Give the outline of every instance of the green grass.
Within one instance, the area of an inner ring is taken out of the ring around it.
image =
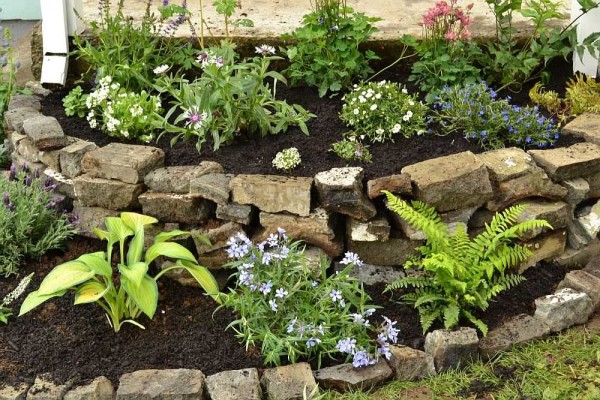
[[[583,400],[600,399],[600,330],[590,331],[582,328],[570,330],[562,334],[528,344],[517,346],[510,351],[502,353],[488,363],[474,363],[465,370],[448,372],[419,382],[405,382],[393,381],[370,393],[360,392],[342,394],[327,392],[322,395],[322,400],[402,400],[449,399],[530,400]],[[474,390],[477,386],[480,390]]]

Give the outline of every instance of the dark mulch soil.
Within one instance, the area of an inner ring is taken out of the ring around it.
[[[278,98],[285,99],[290,103],[299,103],[318,117],[308,122],[310,136],[306,136],[297,128],[292,128],[286,133],[264,138],[240,138],[232,145],[224,146],[215,153],[208,142],[200,155],[197,151],[194,142],[179,143],[170,148],[170,137],[164,136],[159,143],[151,144],[162,148],[166,152],[166,165],[196,165],[202,160],[211,160],[220,163],[228,173],[273,174],[280,174],[271,164],[277,152],[290,147],[296,147],[301,155],[303,163],[290,174],[296,176],[313,176],[317,173],[334,167],[363,166],[366,178],[384,176],[399,172],[404,166],[429,159],[457,153],[469,150],[475,153],[485,151],[476,143],[467,141],[461,134],[455,134],[444,136],[421,136],[408,139],[398,138],[395,143],[375,144],[370,147],[373,157],[373,162],[369,164],[345,161],[328,151],[347,129],[338,117],[342,103],[340,98],[319,98],[314,88],[301,87],[290,89],[279,85],[278,90]],[[97,130],[92,130],[85,119],[65,117],[61,99],[67,94],[69,90],[58,90],[42,101],[43,112],[58,119],[66,134],[94,142],[100,146],[113,142],[132,143],[136,142],[116,140]],[[569,63],[562,61],[557,61],[550,66],[549,70],[554,76],[547,88],[564,93],[565,81],[571,75],[571,67]],[[403,82],[407,82],[409,71],[408,63],[390,69],[377,78]],[[528,102],[528,91],[532,85],[528,85],[517,93],[510,93],[515,103],[524,104]],[[556,144],[557,148],[568,146],[582,140],[568,136],[561,138]],[[416,89],[409,85],[410,90]]]
[[[73,306],[71,295],[49,301],[39,308],[20,318],[11,317],[9,325],[0,328],[0,382],[31,381],[40,373],[50,373],[57,382],[76,381],[81,383],[103,374],[116,383],[121,374],[141,369],[166,368],[197,368],[209,375],[220,371],[263,366],[258,348],[247,351],[225,327],[233,320],[230,311],[223,309],[215,313],[216,304],[197,289],[184,287],[165,279],[159,282],[161,295],[155,320],[140,319],[146,331],[126,324],[117,335],[111,330],[101,309],[95,305]],[[565,269],[551,264],[543,264],[525,271],[526,282],[499,296],[487,312],[481,314],[482,319],[492,328],[511,316],[521,313],[534,313],[533,302],[535,298],[552,292],[557,283],[564,277]],[[415,309],[397,303],[398,295],[382,294],[383,285],[365,288],[375,304],[382,307],[372,321],[381,321],[381,314],[399,322],[401,343],[421,349],[424,341]],[[54,266],[85,253],[105,249],[99,241],[79,237],[70,241],[66,251],[52,251],[39,261],[27,263],[21,272],[21,277],[35,270],[36,275],[30,289],[36,288],[44,277]],[[6,293],[18,283],[18,277],[0,281],[0,293]],[[20,300],[13,305],[16,311],[20,305]]]

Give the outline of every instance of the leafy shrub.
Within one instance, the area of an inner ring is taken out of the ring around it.
[[[154,218],[135,213],[123,212],[120,217],[109,217],[105,218],[106,232],[97,228],[93,230],[99,238],[107,241],[107,251],[85,254],[77,259],[55,267],[43,280],[38,290],[30,293],[22,304],[19,315],[25,314],[51,298],[62,296],[69,290],[73,290],[75,294],[74,304],[97,303],[106,313],[111,326],[117,333],[124,323],[129,323],[144,329],[136,320],[142,313],[152,319],[157,308],[158,296],[157,280],[170,269],[186,269],[208,293],[218,300],[218,286],[212,274],[204,267],[198,265],[195,257],[181,245],[168,240],[188,233],[177,230],[156,235],[152,245],[143,253],[144,245],[145,226],[159,222]],[[164,269],[153,278],[148,273],[149,266],[158,257],[166,257],[175,260],[175,265]],[[116,272],[111,265],[114,244],[118,244],[118,265]]]
[[[71,90],[68,95],[64,97],[62,101],[66,116],[72,116],[76,115],[80,118],[82,118],[86,115],[87,111],[87,98],[90,94],[85,94],[81,86],[77,86]]]
[[[208,138],[212,138],[214,151],[224,143],[231,143],[240,132],[259,132],[264,136],[268,134],[276,134],[286,131],[288,127],[298,125],[304,134],[308,134],[307,121],[314,116],[298,104],[290,105],[285,101],[276,100],[276,86],[279,81],[286,83],[285,79],[279,73],[269,70],[270,62],[282,58],[271,55],[276,51],[273,47],[264,45],[256,48],[258,56],[239,62],[235,61],[236,55],[232,45],[225,43],[220,47],[206,50],[198,57],[197,62],[203,69],[203,75],[191,82],[186,79],[161,75],[156,83],[159,91],[166,92],[174,99],[163,123],[165,131],[175,134],[172,143],[182,138],[186,140],[195,137],[199,151]],[[273,86],[268,86],[267,79],[273,79]]]
[[[0,207],[0,274],[8,276],[17,272],[20,262],[27,257],[39,257],[51,249],[60,248],[64,241],[75,234],[76,230],[69,218],[57,205],[61,200],[59,196],[52,193],[56,187],[51,180],[41,178],[40,171],[31,171],[27,164],[19,168],[12,164],[8,178],[0,177],[0,193],[2,200]]]
[[[509,98],[499,99],[497,93],[484,83],[471,85],[450,87],[445,87],[436,98],[431,117],[431,121],[438,124],[444,132],[462,131],[466,138],[478,140],[481,145],[486,148],[498,148],[512,145],[523,146],[535,146],[542,148],[552,145],[559,137],[559,132],[552,118],[547,118],[539,112],[538,107],[523,107],[509,104]]]
[[[574,79],[568,79],[567,84],[565,98],[560,98],[557,92],[550,90],[545,90],[543,86],[540,82],[536,83],[530,91],[529,96],[533,103],[545,108],[551,114],[564,121],[571,115],[578,115],[585,112],[591,112],[600,113],[600,84],[592,77],[587,77],[578,73]]]
[[[291,41],[296,44],[289,45],[285,51],[290,64],[283,74],[289,77],[292,85],[304,83],[310,86],[316,86],[319,91],[319,96],[325,96],[329,92],[335,94],[344,88],[348,87],[355,78],[364,79],[374,71],[369,67],[369,61],[379,59],[373,51],[367,51],[363,54],[359,49],[359,45],[367,40],[377,30],[372,24],[380,19],[366,16],[362,13],[357,13],[351,8],[346,6],[345,0],[318,0],[314,11],[304,16],[301,27],[296,29],[291,35],[283,35],[282,39]]]
[[[298,166],[301,162],[301,158],[297,148],[293,147],[292,148],[288,148],[278,152],[272,162],[273,165],[276,169],[288,172]]]
[[[425,273],[421,276],[409,276],[398,279],[386,287],[386,291],[402,288],[413,287],[415,291],[402,296],[403,300],[418,309],[423,332],[428,331],[434,321],[440,320],[447,329],[454,328],[463,317],[477,327],[483,334],[487,334],[487,326],[472,314],[473,310],[487,310],[490,301],[501,292],[518,284],[524,280],[523,276],[507,273],[510,269],[518,265],[530,256],[530,251],[524,246],[512,243],[528,230],[552,227],[544,220],[528,220],[517,224],[518,217],[524,211],[524,206],[518,205],[511,207],[494,217],[483,233],[471,240],[464,228],[459,227],[454,233],[449,233],[448,229],[434,209],[418,201],[413,201],[412,206],[388,192],[385,192],[389,208],[398,214],[414,228],[423,231],[427,238],[426,245],[419,247],[421,258],[405,263],[405,268],[417,268]]]
[[[237,314],[237,319],[228,326],[249,346],[262,342],[261,350],[266,363],[280,364],[281,357],[287,357],[292,363],[301,357],[309,359],[316,358],[319,364],[324,356],[333,357],[340,353],[352,358],[355,367],[365,366],[375,362],[380,354],[389,359],[389,342],[396,343],[398,332],[395,323],[384,317],[384,322],[379,330],[373,328],[367,318],[376,310],[368,304],[370,298],[362,289],[357,280],[348,276],[351,268],[363,265],[355,254],[347,253],[341,264],[347,264],[343,271],[329,277],[325,274],[328,264],[322,260],[319,269],[309,266],[299,242],[290,242],[282,229],[272,235],[265,241],[254,246],[242,233],[229,239],[228,256],[234,260],[230,265],[236,268],[236,287],[224,296],[223,306],[232,308]],[[376,344],[371,340],[369,332],[378,331]]]
[[[358,140],[355,136],[350,135],[339,141],[332,144],[332,149],[329,151],[333,151],[337,156],[347,161],[372,162],[372,155],[367,145],[365,145]]]
[[[399,83],[382,81],[354,85],[354,89],[343,97],[344,102],[340,117],[344,122],[352,128],[352,134],[373,142],[384,142],[388,140],[393,141],[395,136],[400,134],[407,138],[411,137],[416,134],[423,134],[427,128],[425,118],[428,108],[418,100],[417,95],[410,95],[406,89]]]
[[[405,45],[411,48],[416,52],[418,59],[413,64],[409,80],[418,84],[421,91],[427,93],[426,100],[430,103],[436,94],[446,85],[469,84],[478,82],[480,78],[480,70],[476,67],[474,62],[480,55],[481,51],[475,42],[471,41],[469,28],[472,21],[469,15],[473,3],[469,5],[465,11],[457,4],[457,0],[450,0],[449,4],[445,1],[437,1],[423,16],[423,39],[420,40],[411,35],[405,35],[402,40]]]
[[[13,316],[12,309],[8,306],[22,295],[29,284],[34,274],[31,273],[20,281],[16,288],[9,293],[4,297],[0,303],[0,322],[8,325],[8,317]]]

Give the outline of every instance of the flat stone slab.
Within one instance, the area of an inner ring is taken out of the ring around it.
[[[234,175],[229,174],[215,173],[210,173],[199,177],[195,177],[190,180],[190,195],[200,197],[214,202],[221,205],[226,205],[229,201],[230,193],[229,184]]]
[[[38,97],[36,96],[18,93],[11,94],[11,97],[7,109],[12,110],[22,108],[29,108],[37,110],[37,111],[41,111],[41,103]]]
[[[163,166],[164,162],[164,153],[161,149],[149,146],[129,145],[116,143],[112,143],[108,145],[86,153],[81,161],[82,172],[88,174],[93,177],[118,180],[126,183],[135,184],[143,182],[145,175],[152,170]]]
[[[471,151],[465,152],[424,161],[403,168],[402,172],[410,175],[415,188],[415,194],[417,199],[425,202],[440,212],[479,206],[493,198],[493,192],[487,168]]]
[[[58,185],[56,189],[55,188],[55,193],[61,194],[70,198],[73,199],[75,198],[74,184],[73,180],[63,175],[59,172],[51,168],[46,168],[42,171],[44,175],[52,179],[54,183]]]
[[[311,198],[311,191],[313,179],[305,177],[286,177],[267,175],[238,175],[230,180],[230,186],[232,197],[232,201],[241,204],[254,205],[262,211],[270,213],[277,213],[285,211],[302,216],[307,216],[310,214]]]
[[[231,237],[241,233],[245,235],[245,232],[240,224],[233,222],[228,222],[216,227],[208,230],[204,229],[198,231],[192,230],[193,234],[197,233],[202,235],[210,241],[210,245],[201,240],[195,235],[193,235],[198,254],[203,254],[227,247],[227,242]]]
[[[585,113],[578,116],[562,128],[562,132],[566,134],[570,134],[577,137],[582,137],[585,141],[600,145],[600,115],[595,113]]]
[[[88,152],[96,149],[97,147],[95,143],[81,140],[79,140],[59,150],[58,153],[60,168],[62,174],[69,178],[75,178],[81,174],[81,161],[84,155]]]
[[[113,210],[124,210],[139,205],[138,198],[144,189],[144,184],[130,184],[114,180],[98,178],[85,174],[73,179],[76,198],[80,201],[82,205],[90,207],[101,207]]]
[[[404,270],[400,268],[391,266],[382,266],[363,263],[360,267],[356,266],[352,267],[349,275],[357,279],[365,285],[374,285],[383,283],[388,284],[407,275]],[[334,266],[335,271],[342,271],[348,266],[335,261]]]
[[[391,228],[386,218],[380,217],[365,222],[356,220],[352,218],[347,218],[347,231],[351,241],[364,241],[368,242],[379,241],[385,241],[389,239],[390,232]]]
[[[35,380],[33,385],[28,390],[26,400],[62,400],[64,396],[68,389],[68,385],[58,385],[52,382],[48,377],[44,376],[38,376]]]
[[[594,311],[600,309],[600,278],[584,270],[575,270],[568,273],[563,280],[558,285],[557,289],[570,288],[580,292],[586,293],[591,298]]]
[[[489,331],[487,335],[480,340],[479,347],[479,352],[482,357],[490,358],[499,352],[509,349],[514,344],[525,342],[542,337],[550,333],[550,327],[546,325],[543,321],[526,314],[519,314],[503,323],[495,329]]]
[[[0,400],[26,400],[27,393],[31,384],[21,383],[15,386],[7,385],[1,388],[0,389]]]
[[[550,327],[551,332],[559,332],[576,324],[582,324],[587,321],[593,310],[592,299],[585,293],[568,288],[563,288],[558,290],[553,294],[541,297],[535,300],[536,311],[534,317],[538,319]]]
[[[226,371],[212,375],[206,378],[206,390],[208,395],[211,400],[262,400],[262,392],[259,379],[258,372],[254,367],[248,369]]]
[[[600,254],[600,240],[596,239],[579,248],[566,248],[564,253],[555,259],[558,264],[562,266],[565,266],[571,269],[576,268],[580,268],[587,265],[597,254]],[[596,276],[600,278],[600,271]],[[591,273],[586,267],[584,270]]]
[[[392,376],[393,372],[384,359],[380,359],[376,364],[361,368],[354,368],[351,363],[343,364],[336,366],[324,368],[314,371],[314,376],[320,387],[328,389],[334,389],[343,392],[351,390],[367,390],[386,381]]]
[[[600,172],[600,147],[592,143],[578,143],[569,147],[544,150],[533,150],[527,151],[538,165],[543,168],[552,179],[556,182],[594,174]]]
[[[478,347],[479,341],[476,330],[472,328],[462,327],[455,330],[436,330],[431,332],[426,335],[424,348],[426,353],[430,354],[433,357],[437,373],[457,368],[463,368],[472,361],[477,359],[478,355]]]
[[[211,173],[224,173],[223,167],[219,163],[208,161],[203,161],[197,166],[173,166],[158,168],[148,173],[144,179],[145,184],[153,191],[157,192],[187,194],[190,192],[190,180]]]
[[[402,381],[413,381],[436,375],[436,372],[433,357],[428,353],[405,346],[400,345],[396,346],[390,346],[391,357],[388,363],[392,369],[394,374],[394,379]]]
[[[67,145],[67,138],[64,134],[59,122],[54,117],[42,116],[30,117],[23,122],[23,133],[27,135],[33,142],[36,147],[41,150],[48,150],[60,148]]]
[[[383,195],[380,191],[386,190],[392,193],[403,195],[408,195],[412,194],[412,188],[411,177],[407,174],[396,174],[388,176],[374,179],[367,182],[367,193],[369,198],[373,199]]]
[[[216,215],[217,219],[234,222],[244,225],[249,225],[254,215],[254,209],[249,205],[245,205],[234,203],[228,203],[226,204],[217,204],[216,211]]]
[[[478,155],[477,156],[484,164],[488,169],[491,181],[498,183],[508,181],[531,173],[539,169],[533,161],[531,156],[521,149],[512,147],[488,151]]]
[[[165,193],[151,192],[146,192],[138,196],[138,201],[142,206],[142,210],[144,214],[152,216],[163,222],[170,222],[194,224],[206,222],[212,216],[214,209],[214,205],[209,201],[186,194]]]
[[[88,385],[76,387],[65,394],[64,400],[114,400],[115,392],[112,382],[103,376],[95,379]]]
[[[165,370],[142,370],[125,374],[121,376],[116,398],[118,400],[184,400],[205,400],[204,393],[205,376],[200,370],[184,369],[169,369]]]
[[[578,204],[586,198],[590,190],[590,185],[585,179],[581,178],[574,178],[562,182],[561,185],[567,189],[567,194],[563,200],[572,206],[574,206]]]
[[[567,234],[565,230],[558,230],[545,234],[541,235],[523,244],[532,252],[532,255],[519,266],[518,273],[523,273],[528,268],[544,260],[549,260],[559,256],[564,252],[567,240]]]
[[[310,367],[308,363],[299,363],[265,370],[261,379],[261,383],[265,389],[268,400],[304,400],[303,394],[306,393],[310,395],[311,393],[318,394],[318,388]]]
[[[97,239],[97,237],[92,230],[95,228],[99,228],[105,231],[106,227],[103,220],[107,217],[114,217],[119,216],[120,212],[99,207],[91,207],[83,206],[80,202],[76,201],[74,203],[73,212],[77,213],[79,224],[79,235]]]
[[[378,265],[402,265],[412,256],[417,254],[415,248],[419,246],[419,242],[412,241],[405,238],[391,238],[384,242],[379,241],[371,242],[358,242],[348,241],[348,250],[352,251],[358,254],[360,259],[369,264]]]
[[[9,110],[4,113],[4,119],[7,131],[15,131],[19,133],[23,133],[23,124],[25,120],[36,117],[43,116],[39,111],[32,108],[19,108],[17,109]]]
[[[518,217],[517,222],[518,223],[536,219],[541,220],[546,220],[553,228],[555,230],[566,227],[571,217],[571,213],[569,205],[563,202],[550,202],[535,200],[529,200],[518,203],[526,207],[522,214]],[[539,229],[529,230],[522,235],[520,239],[529,240],[547,231],[546,229]]]

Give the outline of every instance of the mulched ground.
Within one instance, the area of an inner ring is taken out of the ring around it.
[[[366,179],[397,173],[405,166],[429,159],[457,153],[469,150],[477,154],[484,151],[478,144],[467,140],[460,133],[446,136],[421,136],[408,139],[398,138],[395,143],[376,144],[369,146],[373,156],[373,163],[346,162],[329,150],[333,143],[338,141],[347,129],[338,117],[342,103],[339,96],[333,99],[327,98],[319,98],[314,88],[301,87],[291,89],[278,85],[278,98],[300,104],[317,116],[308,123],[310,136],[306,136],[297,128],[291,128],[288,132],[263,138],[242,137],[235,143],[213,152],[211,143],[206,143],[201,155],[197,152],[194,142],[179,142],[174,147],[170,147],[170,137],[164,136],[159,143],[150,144],[161,148],[166,152],[166,165],[196,165],[203,160],[215,161],[223,165],[227,173],[270,174],[281,175],[271,164],[277,152],[290,147],[296,147],[301,154],[302,164],[290,173],[294,176],[313,176],[317,173],[334,167],[355,166],[363,166]],[[98,130],[92,130],[85,119],[65,117],[62,100],[69,90],[57,90],[42,102],[43,111],[45,115],[53,116],[59,120],[66,134],[94,142],[100,146],[113,142],[132,143],[136,142],[115,140]],[[565,81],[570,76],[571,64],[564,61],[558,61],[549,66],[553,79],[547,87],[564,94]],[[377,78],[406,83],[409,73],[408,64],[404,64],[387,71]],[[528,100],[528,91],[532,85],[528,85],[519,92],[510,94],[516,104],[526,104]],[[582,140],[564,136],[556,143],[556,147],[565,147]],[[415,90],[414,86],[408,84],[409,90]]]
[[[247,352],[230,331],[224,330],[234,317],[226,308],[215,313],[216,304],[197,289],[184,287],[167,279],[159,281],[160,295],[158,310],[154,320],[140,319],[146,331],[126,324],[117,335],[110,328],[102,311],[97,305],[74,306],[70,295],[49,301],[39,308],[20,318],[11,317],[9,325],[0,327],[0,382],[33,381],[38,374],[50,373],[57,382],[84,382],[103,374],[116,384],[121,374],[141,369],[192,368],[201,370],[207,375],[226,370],[263,366],[259,350],[252,348]],[[534,298],[550,293],[567,272],[562,268],[548,263],[525,271],[526,282],[501,295],[481,317],[492,328],[513,315],[534,312]],[[375,304],[381,306],[372,321],[381,321],[380,314],[396,320],[401,331],[401,343],[421,349],[424,341],[416,310],[397,303],[398,295],[382,294],[383,285],[365,288]],[[100,241],[79,237],[70,241],[65,251],[52,251],[40,260],[26,263],[21,272],[21,276],[36,271],[30,290],[36,289],[45,275],[55,266],[85,253],[105,249]],[[18,284],[18,277],[0,281],[0,294],[6,293]],[[15,311],[20,307],[22,299],[14,304]],[[324,365],[333,365],[332,360]]]

